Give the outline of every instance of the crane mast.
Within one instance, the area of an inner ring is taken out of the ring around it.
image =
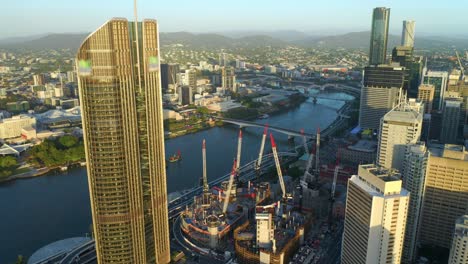
[[[207,175],[206,158],[206,142],[204,138],[202,145],[202,149],[203,165],[203,191],[204,193],[208,193],[209,192],[209,188],[207,179]]]
[[[316,147],[315,162],[316,178],[318,179],[320,172],[319,162],[320,140],[320,127],[317,128],[316,143]]]
[[[240,167],[241,152],[242,144],[242,131],[240,128],[239,133],[238,140],[237,157],[237,161],[236,166],[237,174]]]
[[[259,170],[261,165],[264,149],[267,133],[268,128],[268,124],[265,126],[263,134],[261,143],[260,150],[258,158],[256,165],[256,170]]]
[[[279,179],[280,185],[282,190],[283,198],[286,198],[286,190],[284,182],[280,165],[277,151],[277,147],[273,136],[270,132],[270,136],[273,153],[276,166],[277,172]]]
[[[233,166],[228,184],[227,190],[226,191],[225,198],[223,206],[223,214],[225,214],[227,210],[230,197],[230,195],[232,187],[236,173],[237,169],[236,168],[236,160],[234,160]]]

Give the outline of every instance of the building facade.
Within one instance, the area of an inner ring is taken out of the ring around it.
[[[171,87],[176,85],[177,83],[177,74],[178,74],[180,70],[179,68],[179,64],[161,64],[161,84],[163,91],[166,91],[171,85]]]
[[[447,90],[448,76],[448,72],[440,71],[429,71],[425,70],[423,77],[422,84],[430,84],[434,86],[434,91],[433,110],[442,110],[444,98],[445,91]]]
[[[457,100],[445,100],[443,105],[442,116],[442,122],[440,136],[440,141],[443,143],[448,143],[452,144],[457,142],[459,129],[459,121],[461,113],[462,107],[462,102]]]
[[[420,225],[420,216],[424,195],[425,180],[426,170],[429,152],[424,142],[419,142],[414,144],[409,144],[406,149],[404,164],[402,172],[403,186],[406,190],[410,192],[411,196],[408,213],[403,254],[403,263],[412,263],[417,255],[418,237],[418,233]]]
[[[360,165],[358,171],[358,175],[353,175],[348,182],[348,189],[342,245],[342,250],[341,263],[345,264],[366,263],[371,264],[400,263],[402,254],[404,237],[409,199],[409,192],[402,188],[402,182],[399,174],[375,165],[370,164],[368,165]]]
[[[449,257],[449,264],[464,264],[468,263],[468,215],[464,215],[457,219],[455,225],[455,229],[453,237],[452,244]]]
[[[162,101],[159,62],[159,47],[158,26],[156,20],[145,20],[141,22],[131,22],[121,18],[115,18],[108,21],[85,39],[77,52],[78,81],[82,110],[84,137],[94,234],[98,263],[168,263],[170,259],[168,215],[166,185]]]
[[[434,85],[424,84],[423,84],[419,86],[418,91],[418,97],[417,95],[418,100],[419,100],[424,103],[425,110],[424,111],[425,113],[430,114],[433,108],[434,93],[435,89]]]
[[[372,24],[370,44],[369,61],[369,65],[374,65],[385,64],[386,60],[387,47],[389,26],[390,10],[389,8],[382,7],[378,7],[373,10]]]
[[[450,248],[453,232],[453,224],[457,218],[467,213],[468,207],[468,153],[463,146],[457,145],[442,145],[434,144],[429,146],[430,155],[427,163],[424,198],[423,203],[419,238],[422,245],[433,245],[446,248]]]
[[[26,115],[18,115],[10,118],[2,119],[0,117],[0,139],[5,139],[19,137],[22,135],[22,129],[25,128],[35,127],[36,123],[36,119],[33,117]]]
[[[222,69],[222,87],[228,89],[233,92],[237,92],[236,79],[235,73],[234,69],[230,67],[227,67]]]
[[[416,109],[406,102],[399,105],[386,114],[382,119],[380,128],[378,150],[378,164],[386,168],[398,169],[398,171],[402,171],[405,158],[406,146],[411,143],[416,143],[420,139],[422,128],[423,117],[421,104],[416,102],[414,103],[419,105],[419,109]]]
[[[380,66],[370,66],[365,68],[364,73],[363,85],[361,91],[359,124],[361,128],[378,130],[380,126],[380,121],[383,116],[392,109],[405,97],[405,93],[403,89],[405,69],[401,67],[396,67],[389,65],[382,65]]]

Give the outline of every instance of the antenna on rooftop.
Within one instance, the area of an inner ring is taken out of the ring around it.
[[[142,87],[141,86],[141,77],[140,60],[139,41],[138,23],[137,8],[137,0],[134,0],[134,19],[135,17],[134,26],[136,42],[137,64],[138,82],[138,84],[140,92],[141,92]]]

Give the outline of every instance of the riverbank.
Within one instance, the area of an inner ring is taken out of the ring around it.
[[[82,167],[83,162],[77,162],[71,164],[67,166],[63,165],[61,166],[45,167],[39,168],[29,167],[30,169],[29,171],[16,174],[3,178],[0,178],[0,184],[3,183],[12,181],[20,179],[24,179],[37,177],[42,176],[49,173],[50,172],[54,172],[54,171],[58,172],[62,171],[63,172],[68,170],[69,168],[74,167]],[[68,168],[65,170],[61,169],[64,167]]]

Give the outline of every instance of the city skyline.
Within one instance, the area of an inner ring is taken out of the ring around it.
[[[401,35],[401,24],[403,20],[413,20],[417,22],[417,29],[416,36],[439,36],[468,37],[464,30],[468,23],[463,17],[463,7],[468,8],[468,3],[459,0],[459,9],[449,9],[442,3],[427,3],[419,0],[410,2],[400,1],[363,1],[357,5],[348,1],[340,1],[340,4],[332,9],[325,4],[299,1],[297,5],[288,6],[271,4],[265,9],[266,1],[261,1],[252,3],[243,0],[235,3],[221,5],[213,1],[206,1],[202,4],[193,3],[189,1],[167,2],[157,6],[149,1],[140,1],[146,8],[140,10],[142,17],[157,17],[161,32],[168,32],[187,31],[197,33],[229,32],[234,34],[244,31],[270,31],[296,30],[311,35],[334,35],[343,33],[365,31],[370,30],[370,17],[375,6],[384,6],[391,9],[392,17],[390,23],[389,34]],[[104,1],[97,3],[86,0],[79,6],[70,6],[68,2],[56,1],[40,1],[23,0],[4,3],[5,10],[11,10],[0,18],[0,22],[5,25],[1,39],[45,34],[50,32],[59,33],[92,32],[94,28],[112,17],[132,17],[132,4],[127,1],[113,1],[111,6]],[[36,20],[34,28],[24,20],[18,21],[18,15]],[[227,10],[232,14],[239,14],[236,20],[223,14]],[[87,9],[91,4],[96,7],[92,10]],[[53,8],[44,8],[53,2]],[[330,19],[330,14],[335,14],[336,18]]]

